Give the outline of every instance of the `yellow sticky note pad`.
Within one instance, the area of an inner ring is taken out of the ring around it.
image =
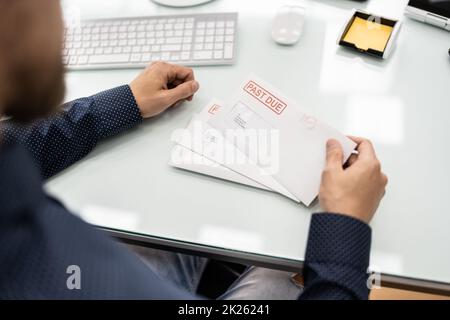
[[[364,50],[373,49],[382,52],[384,51],[388,42],[393,31],[393,27],[364,19],[356,16],[348,30],[343,39],[345,42],[352,43],[360,49]]]

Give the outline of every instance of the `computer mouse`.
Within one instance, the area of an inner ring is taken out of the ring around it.
[[[301,36],[303,29],[305,13],[305,8],[300,6],[292,5],[288,5],[280,8],[277,14],[274,19],[272,29],[272,37],[275,42],[282,45],[292,45],[296,44],[299,40]]]

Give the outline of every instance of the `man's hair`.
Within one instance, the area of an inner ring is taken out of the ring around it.
[[[0,0],[0,113],[4,116],[11,116],[15,121],[26,122],[41,117],[49,115],[62,100],[64,93],[63,68],[60,51],[60,45],[63,39],[53,39],[47,37],[57,37],[61,35],[61,31],[57,30],[60,26],[60,13],[58,0]]]

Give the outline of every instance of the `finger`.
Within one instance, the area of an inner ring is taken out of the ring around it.
[[[338,141],[334,139],[331,139],[327,141],[326,148],[326,162],[327,168],[331,169],[335,169],[342,170],[343,168],[343,151],[341,145]]]
[[[389,181],[389,178],[384,174],[382,174],[382,181],[385,187],[388,183]]]
[[[178,80],[178,79],[174,81],[169,85],[168,84],[167,89],[172,89],[176,87],[184,82],[183,80]],[[191,101],[193,100],[193,96],[191,96],[186,99],[187,101]]]
[[[357,143],[357,148],[355,149],[359,152],[359,156],[358,159],[369,159],[371,160],[376,159],[376,154],[373,146],[370,140],[364,138],[351,136],[347,136],[356,143]]]
[[[168,83],[173,82],[177,80],[182,80],[180,81],[185,82],[195,80],[194,74],[192,69],[182,66],[172,64],[168,64],[169,68],[168,69]]]
[[[169,105],[172,105],[181,100],[187,99],[194,95],[198,90],[199,89],[199,85],[197,81],[193,80],[191,81],[185,82],[172,89],[165,91],[165,92],[168,102]]]
[[[346,167],[349,167],[353,165],[358,159],[358,154],[352,154],[349,158],[346,163]]]

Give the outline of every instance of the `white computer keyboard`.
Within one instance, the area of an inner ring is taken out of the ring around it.
[[[149,62],[161,60],[188,66],[215,65],[233,64],[236,57],[237,13],[210,13],[202,14],[159,16],[87,20],[82,21],[80,25],[75,28],[65,28],[65,42],[63,50],[63,57],[64,63],[69,70],[98,69],[145,67]]]

